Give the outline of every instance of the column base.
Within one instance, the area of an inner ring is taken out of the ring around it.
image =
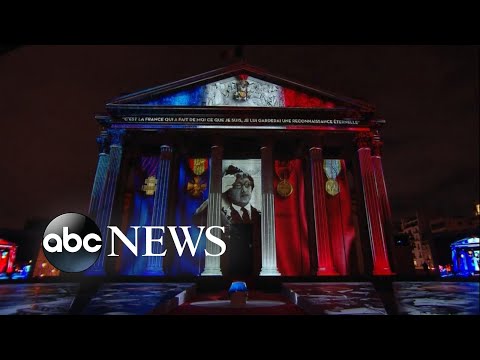
[[[262,276],[281,276],[281,273],[275,268],[265,269],[267,268],[262,268],[259,275]]]
[[[395,275],[389,268],[386,268],[382,269],[374,269],[373,271],[373,275],[376,276],[390,276]]]
[[[164,276],[165,274],[163,270],[164,269],[147,269],[144,273],[145,276]]]
[[[317,270],[316,275],[317,276],[337,276],[340,274],[337,272],[332,268],[321,268]]]
[[[85,269],[84,274],[86,276],[105,276],[106,274],[105,270],[102,268],[90,268],[86,270]]]
[[[201,276],[221,276],[223,275],[220,268],[215,269],[215,268],[213,269],[205,269],[201,274]]]

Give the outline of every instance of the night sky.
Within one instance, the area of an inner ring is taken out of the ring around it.
[[[2,152],[0,160],[0,227],[22,228],[27,218],[35,217],[51,218],[69,211],[85,213],[88,207],[98,156],[95,140],[99,130],[94,115],[104,112],[105,103],[117,96],[166,83],[227,65],[232,62],[221,55],[234,46],[183,46],[24,46],[0,55],[0,141]],[[383,164],[394,218],[414,214],[416,209],[423,209],[434,215],[473,215],[473,206],[478,199],[479,175],[478,48],[470,46],[278,46],[245,46],[244,53],[247,62],[288,79],[338,94],[367,101],[377,107],[377,116],[388,121],[382,133],[385,142]]]

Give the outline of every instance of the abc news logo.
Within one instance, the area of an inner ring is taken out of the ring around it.
[[[91,267],[99,258],[103,244],[100,230],[93,220],[84,215],[76,213],[67,213],[59,216],[50,222],[45,231],[42,245],[44,253],[48,261],[59,270],[65,272],[82,272]],[[199,242],[204,232],[207,240],[219,246],[219,253],[211,254],[205,249],[205,256],[221,256],[226,250],[226,245],[222,239],[212,234],[213,228],[225,233],[225,227],[213,226],[206,228],[200,225],[195,244],[190,233],[190,226],[178,226],[182,231],[184,239],[183,244],[179,237],[176,226],[167,226],[179,257],[183,254],[187,246],[192,256],[195,256]],[[138,230],[143,227],[137,226],[132,226],[135,232],[135,238],[133,243],[117,226],[107,226],[111,231],[111,252],[108,256],[112,257],[120,256],[115,253],[115,236],[136,256],[138,256]],[[165,232],[165,226],[145,226],[145,253],[141,256],[166,256],[167,249],[160,253],[153,253],[153,243],[158,242],[163,246],[163,235],[157,238],[153,235],[154,230]]]
[[[42,245],[45,256],[50,263],[58,269],[64,272],[81,272],[91,267],[97,260],[101,253],[102,245],[101,233],[97,225],[89,218],[81,214],[75,213],[67,213],[59,216],[50,222],[45,231]]]

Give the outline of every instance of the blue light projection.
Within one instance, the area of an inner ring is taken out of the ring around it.
[[[133,178],[135,190],[133,198],[133,206],[129,220],[126,234],[129,240],[133,243],[135,242],[135,231],[131,226],[150,226],[153,212],[153,208],[154,196],[148,196],[141,190],[146,178],[150,176],[155,176],[158,165],[158,156],[143,156],[140,162],[140,166],[134,170]],[[147,258],[143,256],[136,256],[122,243],[122,251],[119,258],[121,263],[120,268],[120,274],[125,275],[143,275],[146,268]],[[145,230],[141,227],[138,231],[138,254],[144,254],[146,249],[145,242]]]
[[[21,271],[14,272],[12,275],[12,279],[27,279],[28,276],[31,269],[31,265],[27,265],[23,266]]]
[[[177,92],[169,95],[165,95],[159,98],[151,100],[143,103],[147,105],[158,106],[201,106],[203,102],[204,96],[204,86],[200,86],[195,88],[187,90]]]
[[[198,219],[194,216],[195,212],[208,197],[208,189],[209,167],[200,175],[195,175],[192,170],[191,165],[192,159],[183,158],[180,162],[177,189],[177,197],[175,213],[175,221],[177,226],[191,226],[190,232],[194,245],[198,238],[199,232],[198,226],[205,224],[200,224]],[[177,254],[173,259],[170,267],[166,269],[167,273],[172,276],[196,276],[200,275],[204,268],[205,260],[205,253],[206,241],[205,234],[203,233],[198,245],[195,255],[193,257],[187,247],[180,258]],[[181,244],[186,240],[183,233],[177,231]]]
[[[246,283],[241,281],[235,281],[234,283],[233,281],[229,289],[229,294],[236,292],[244,292],[248,291]]]
[[[466,238],[455,242],[450,245],[452,254],[453,271],[456,275],[463,276],[473,276],[480,272],[479,263],[480,251],[480,247],[479,238],[475,237],[470,238]]]

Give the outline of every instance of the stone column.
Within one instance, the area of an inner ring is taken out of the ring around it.
[[[379,195],[377,191],[377,186],[371,154],[372,133],[357,133],[356,139],[358,150],[358,155],[361,174],[363,191],[368,225],[373,262],[373,275],[390,275],[392,274],[389,262],[385,239],[385,234],[382,222],[381,208],[379,200]]]
[[[12,245],[9,250],[6,273],[9,274],[13,273],[14,269],[14,266],[16,257],[17,247],[16,245]]]
[[[165,226],[167,210],[170,174],[172,154],[172,148],[167,145],[162,145],[159,159],[159,163],[156,175],[157,181],[156,189],[154,197],[153,212],[152,217],[151,226]],[[159,256],[150,256],[147,260],[147,266],[145,275],[156,276],[160,276],[164,275],[163,264],[163,257]],[[163,250],[163,245],[156,241],[152,243],[152,252],[155,254],[160,254]],[[162,235],[160,229],[154,229],[152,234],[154,239],[159,239]]]
[[[276,250],[275,227],[274,195],[273,190],[273,172],[274,165],[272,151],[272,147],[270,145],[261,147],[261,168],[262,190],[262,203],[261,226],[261,241],[262,263],[262,267],[260,272],[260,276],[280,276],[277,266]]]
[[[452,272],[455,274],[459,273],[458,264],[457,252],[455,247],[453,247],[451,248],[452,260],[452,266],[453,264]]]
[[[101,253],[97,261],[91,268],[86,271],[86,275],[105,275],[104,263],[105,259],[105,254],[108,242],[108,226],[110,221],[118,176],[120,168],[123,150],[122,145],[123,141],[123,137],[125,133],[125,129],[109,129],[108,133],[111,139],[110,144],[110,150],[109,161],[103,188],[100,198],[97,212],[96,221],[102,234],[103,245],[102,248]]]
[[[313,147],[309,149],[310,155],[310,161],[312,180],[314,219],[315,233],[317,249],[317,276],[339,275],[335,269],[333,263],[332,250],[328,227],[328,221],[326,212],[325,189],[325,180],[323,172],[323,152],[321,147]]]
[[[387,190],[384,175],[382,161],[382,151],[383,143],[377,130],[374,134],[372,140],[372,162],[375,178],[381,217],[382,224],[384,231],[384,238],[387,245],[393,246],[393,228],[391,210],[387,193]],[[392,258],[393,266],[396,267],[395,258]]]
[[[106,177],[108,166],[109,161],[108,146],[108,133],[104,130],[98,138],[97,136],[97,143],[99,147],[99,154],[97,166],[91,197],[88,213],[91,218],[96,218],[98,208],[100,200]]]
[[[222,186],[222,171],[223,147],[218,145],[214,145],[211,150],[210,169],[209,190],[207,214],[207,228],[211,226],[222,226],[221,219],[221,208]],[[205,268],[201,275],[204,276],[221,276],[222,274],[220,266],[220,257],[216,256],[205,256]],[[206,247],[207,252],[211,254],[218,254],[220,250],[219,246],[207,240]],[[216,228],[211,230],[211,234],[219,238],[222,238],[222,231]]]

